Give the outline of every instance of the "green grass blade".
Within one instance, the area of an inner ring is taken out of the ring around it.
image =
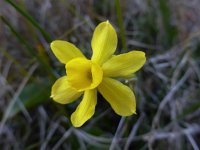
[[[13,62],[19,69],[19,71],[22,75],[27,77],[28,76],[28,72],[24,69],[16,59],[12,56],[4,49],[0,48],[0,51],[2,54],[4,56],[9,60]]]
[[[35,81],[30,83],[26,85],[20,94],[19,97],[20,102],[28,109],[32,108],[44,103],[48,102],[50,97],[50,91],[52,83],[53,82],[47,79],[43,79],[42,81]],[[11,112],[9,114],[8,118],[15,116],[17,113],[21,111],[20,105],[19,104],[15,104],[11,110]],[[36,89],[38,90],[35,90]]]
[[[117,13],[118,24],[120,29],[120,38],[121,36],[123,50],[126,51],[127,50],[126,41],[125,29],[123,24],[123,20],[122,13],[120,5],[120,0],[115,0],[116,13]]]
[[[180,114],[177,118],[178,120],[182,119],[186,116],[193,113],[200,108],[200,101],[198,101],[192,105],[184,110],[182,114]]]
[[[163,43],[167,45],[172,45],[174,40],[176,39],[177,35],[177,28],[171,24],[171,15],[170,8],[168,4],[168,1],[164,0],[159,0],[158,3],[159,4],[160,12],[162,16],[163,25],[166,33],[166,37],[164,38],[164,42],[168,42],[167,43]]]
[[[33,24],[32,25],[36,27],[41,33],[45,39],[46,41],[50,43],[52,40],[49,34],[35,21],[32,16],[31,16],[25,11],[16,4],[11,0],[6,0],[6,2],[7,2],[12,6],[22,15],[29,21]]]
[[[15,36],[19,41],[19,42],[23,44],[28,51],[30,55],[37,59],[40,64],[44,67],[49,74],[52,79],[55,79],[55,75],[54,72],[48,64],[43,60],[35,53],[35,49],[29,45],[26,41],[14,28],[2,15],[1,17],[0,17],[3,22],[8,26],[10,30]]]

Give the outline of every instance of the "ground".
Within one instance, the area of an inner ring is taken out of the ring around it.
[[[45,150],[50,149],[103,149],[118,150],[123,149],[127,150],[131,149],[142,150],[147,149],[154,150],[166,150],[170,149],[185,150],[199,150],[200,136],[200,100],[200,42],[200,2],[196,0],[166,0],[129,0],[123,1],[71,0],[45,0],[19,1],[6,0],[0,2],[0,87],[0,142],[1,148],[6,150],[13,149],[19,150],[24,149],[28,150],[37,149]],[[81,49],[86,56],[91,57],[91,39],[94,28],[101,22],[108,20],[116,29],[119,41],[116,54],[123,53],[133,50],[140,50],[146,53],[147,61],[144,67],[136,73],[136,76],[122,81],[132,88],[136,96],[137,104],[137,114],[129,117],[117,116],[99,93],[98,98],[98,105],[94,116],[82,128],[74,128],[69,119],[79,102],[66,105],[57,104],[50,97],[51,87],[55,80],[65,74],[65,67],[55,57],[50,49],[49,45],[53,40],[58,39],[69,41]]]

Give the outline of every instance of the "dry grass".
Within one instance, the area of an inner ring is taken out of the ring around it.
[[[41,1],[37,0],[31,1],[13,1],[29,14],[50,36],[51,40],[58,39],[62,39],[75,43],[88,57],[91,56],[90,40],[92,35],[93,30],[98,23],[108,19],[116,28],[119,36],[118,53],[126,51],[122,41],[125,39],[127,50],[138,49],[146,52],[147,62],[142,70],[137,73],[137,80],[133,79],[129,79],[124,82],[134,89],[137,99],[137,115],[125,118],[116,116],[100,95],[95,115],[86,125],[78,129],[72,127],[68,118],[71,113],[75,108],[77,104],[72,104],[65,106],[55,104],[48,96],[50,91],[50,87],[55,79],[64,74],[64,68],[55,58],[49,48],[49,42],[41,32],[25,17],[6,1],[0,1],[0,13],[1,17],[0,28],[0,137],[0,144],[2,149],[7,150],[14,149],[18,150],[25,149],[27,150],[38,149],[44,150],[49,149],[57,150],[58,149],[102,149],[119,150],[123,149],[127,150],[132,149],[168,150],[175,149],[180,150],[184,149],[188,150],[192,149],[196,150],[200,150],[200,100],[200,43],[200,3],[198,0],[156,1],[134,0],[121,1],[121,10],[123,17],[123,27],[127,36],[124,36],[119,21],[120,16],[116,12],[115,1],[77,0],[58,1],[48,0]],[[49,66],[54,69],[45,69],[44,65]],[[16,109],[21,110],[16,115],[15,111]],[[15,34],[16,31],[22,39]],[[12,26],[15,32],[8,26]],[[47,95],[43,97],[40,95]]]

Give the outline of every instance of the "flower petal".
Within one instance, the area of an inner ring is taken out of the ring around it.
[[[71,120],[72,124],[76,127],[79,127],[83,125],[86,121],[92,117],[95,111],[95,107],[97,102],[97,90],[95,89],[91,90],[89,90],[85,91],[83,99],[79,105],[76,109],[74,113],[71,116]]]
[[[146,62],[145,53],[141,51],[132,51],[127,53],[115,56],[114,56],[106,62],[104,63],[102,67],[104,74],[104,76],[109,77],[114,77],[127,76],[135,72],[141,68],[144,64]]]
[[[64,77],[59,78],[54,84],[52,87],[51,94],[51,98],[53,98],[53,100],[59,103],[64,104],[70,103],[77,99],[77,98],[81,96],[82,92],[78,92],[74,89],[70,87],[67,79],[67,76],[62,76]]]
[[[115,52],[117,44],[117,35],[115,30],[112,26],[108,21],[107,21],[99,24],[96,28],[93,35],[92,41],[92,45],[93,53],[92,60],[101,65],[104,62]]]
[[[73,44],[66,41],[58,40],[56,40],[52,42],[50,46],[52,50],[55,55],[59,60],[60,62],[65,64],[72,59],[78,57],[85,57],[79,49],[74,45]]]
[[[104,78],[102,82],[98,87],[99,92],[100,92],[105,99],[106,100],[110,103],[111,106],[117,114],[123,116],[127,116],[131,115],[136,112],[136,106],[135,97],[131,89],[127,86],[123,84],[116,80],[109,78]]]

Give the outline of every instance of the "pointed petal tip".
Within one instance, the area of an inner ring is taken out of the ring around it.
[[[52,49],[54,41],[53,40],[50,44],[51,49]]]
[[[94,60],[97,64],[102,65],[106,60],[107,62],[108,58],[112,56],[116,50],[117,44],[117,34],[113,26],[109,23],[108,19],[107,21],[102,22],[95,28],[92,39],[92,43],[91,44],[93,52],[92,58],[93,62]]]
[[[133,51],[141,54],[145,56],[147,54],[143,51],[139,50],[134,50],[130,51],[133,52]]]
[[[103,68],[105,78],[106,77],[127,77],[139,70],[145,64],[146,60],[145,53],[141,51],[135,50],[133,50],[127,53],[122,54],[113,56],[103,64],[102,68]]]
[[[142,51],[139,52],[141,52],[143,57],[145,57],[145,61],[146,59],[146,53]]]
[[[95,107],[97,103],[97,90],[87,90],[86,92],[85,90],[84,96],[81,102],[78,106],[74,112],[71,116],[71,121],[73,126],[76,127],[80,127],[84,124],[94,115],[95,111]]]
[[[121,116],[128,116],[137,115],[137,112],[133,109],[134,110],[130,110],[130,112],[124,115]],[[120,113],[120,115],[121,115],[121,114]]]
[[[107,78],[105,77],[102,82],[98,87],[98,90],[107,102],[110,104],[112,108],[115,112],[117,114],[120,116],[129,116],[133,115],[134,112],[135,114],[136,107],[136,103],[134,94],[131,89],[127,86],[116,80],[111,78]]]
[[[73,127],[78,128],[80,128],[83,124],[78,123],[74,121],[72,123]],[[72,118],[71,116],[71,120],[74,120]]]
[[[56,41],[57,41],[59,40],[55,40],[50,43],[50,47],[54,46]]]
[[[134,113],[132,114],[137,115],[137,112],[135,111],[132,112]]]

